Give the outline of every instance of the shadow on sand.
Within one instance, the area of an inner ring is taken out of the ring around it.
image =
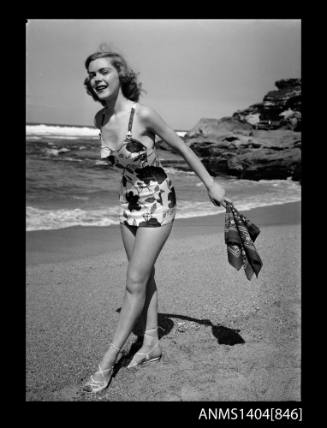
[[[217,339],[217,343],[221,345],[227,345],[231,346],[246,343],[239,333],[241,331],[237,329],[232,329],[219,324],[215,325],[208,319],[198,319],[183,315],[166,313],[158,313],[158,327],[159,339],[169,334],[175,326],[173,319],[176,319],[211,327],[212,334]],[[118,372],[121,367],[127,366],[135,353],[140,349],[142,345],[144,328],[138,321],[132,331],[137,337],[135,341],[131,346],[128,353],[123,354],[119,361],[117,362],[114,375]],[[116,311],[120,312],[121,308]]]

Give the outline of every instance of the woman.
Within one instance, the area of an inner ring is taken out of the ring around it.
[[[97,52],[86,59],[85,65],[88,75],[84,83],[89,94],[104,107],[95,115],[95,125],[100,129],[101,145],[101,157],[122,170],[122,177],[120,191],[120,225],[122,238],[128,261],[126,288],[117,328],[110,344],[99,365],[98,371],[92,375],[82,389],[87,392],[95,393],[103,390],[109,385],[117,357],[138,319],[142,319],[144,327],[142,347],[134,356],[128,367],[136,367],[147,362],[160,360],[161,354],[158,335],[158,297],[154,266],[157,258],[172,229],[176,211],[176,200],[174,187],[159,161],[154,147],[155,135],[159,136],[182,155],[191,168],[204,183],[208,191],[208,195],[212,202],[224,206],[224,190],[209,174],[197,156],[178,136],[153,109],[138,102],[142,86],[137,81],[136,74],[131,70],[122,56],[113,52]]]

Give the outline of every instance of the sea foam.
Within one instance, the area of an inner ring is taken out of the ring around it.
[[[48,125],[41,124],[39,125],[26,125],[26,135],[30,137],[49,136],[56,138],[67,138],[71,137],[76,138],[85,137],[98,138],[99,134],[99,129],[91,127],[78,127],[70,126]]]
[[[77,138],[99,138],[99,129],[94,127],[80,126],[54,125],[40,124],[26,124],[26,136],[31,139],[36,139],[43,136],[43,137],[60,138],[74,139]],[[186,131],[175,131],[182,138],[186,133]]]
[[[89,209],[87,210],[79,208],[71,209],[42,209],[28,206],[26,210],[26,231],[59,229],[76,226],[110,226],[119,224],[119,205],[112,207],[106,207],[95,209]],[[224,207],[216,207],[209,201],[183,201],[178,201],[176,219],[199,217],[203,216],[214,215],[225,212]],[[233,201],[236,208],[241,212],[250,210],[255,208],[283,204],[291,202],[297,202],[301,200],[300,195],[291,195],[287,198],[283,197],[271,197],[264,199],[261,194],[260,198],[246,196],[248,197],[244,200],[239,199]]]

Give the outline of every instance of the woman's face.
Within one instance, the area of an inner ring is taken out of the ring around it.
[[[110,97],[111,95],[116,94],[120,87],[120,82],[118,72],[111,62],[109,58],[99,58],[94,60],[89,64],[88,71],[89,79],[92,89],[97,96],[100,101],[102,101]]]

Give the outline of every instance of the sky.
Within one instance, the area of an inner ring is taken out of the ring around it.
[[[274,81],[290,78],[301,78],[301,21],[297,19],[223,19],[114,19],[110,20],[88,19],[30,19],[26,25],[26,122],[39,123],[93,126],[94,115],[102,106],[85,93],[83,83],[86,73],[84,63],[87,56],[97,51],[103,43],[124,56],[133,70],[137,72],[146,92],[138,101],[155,109],[171,127],[177,130],[189,130],[202,118],[219,118],[232,115],[236,111],[261,101],[267,92],[275,89]]]

